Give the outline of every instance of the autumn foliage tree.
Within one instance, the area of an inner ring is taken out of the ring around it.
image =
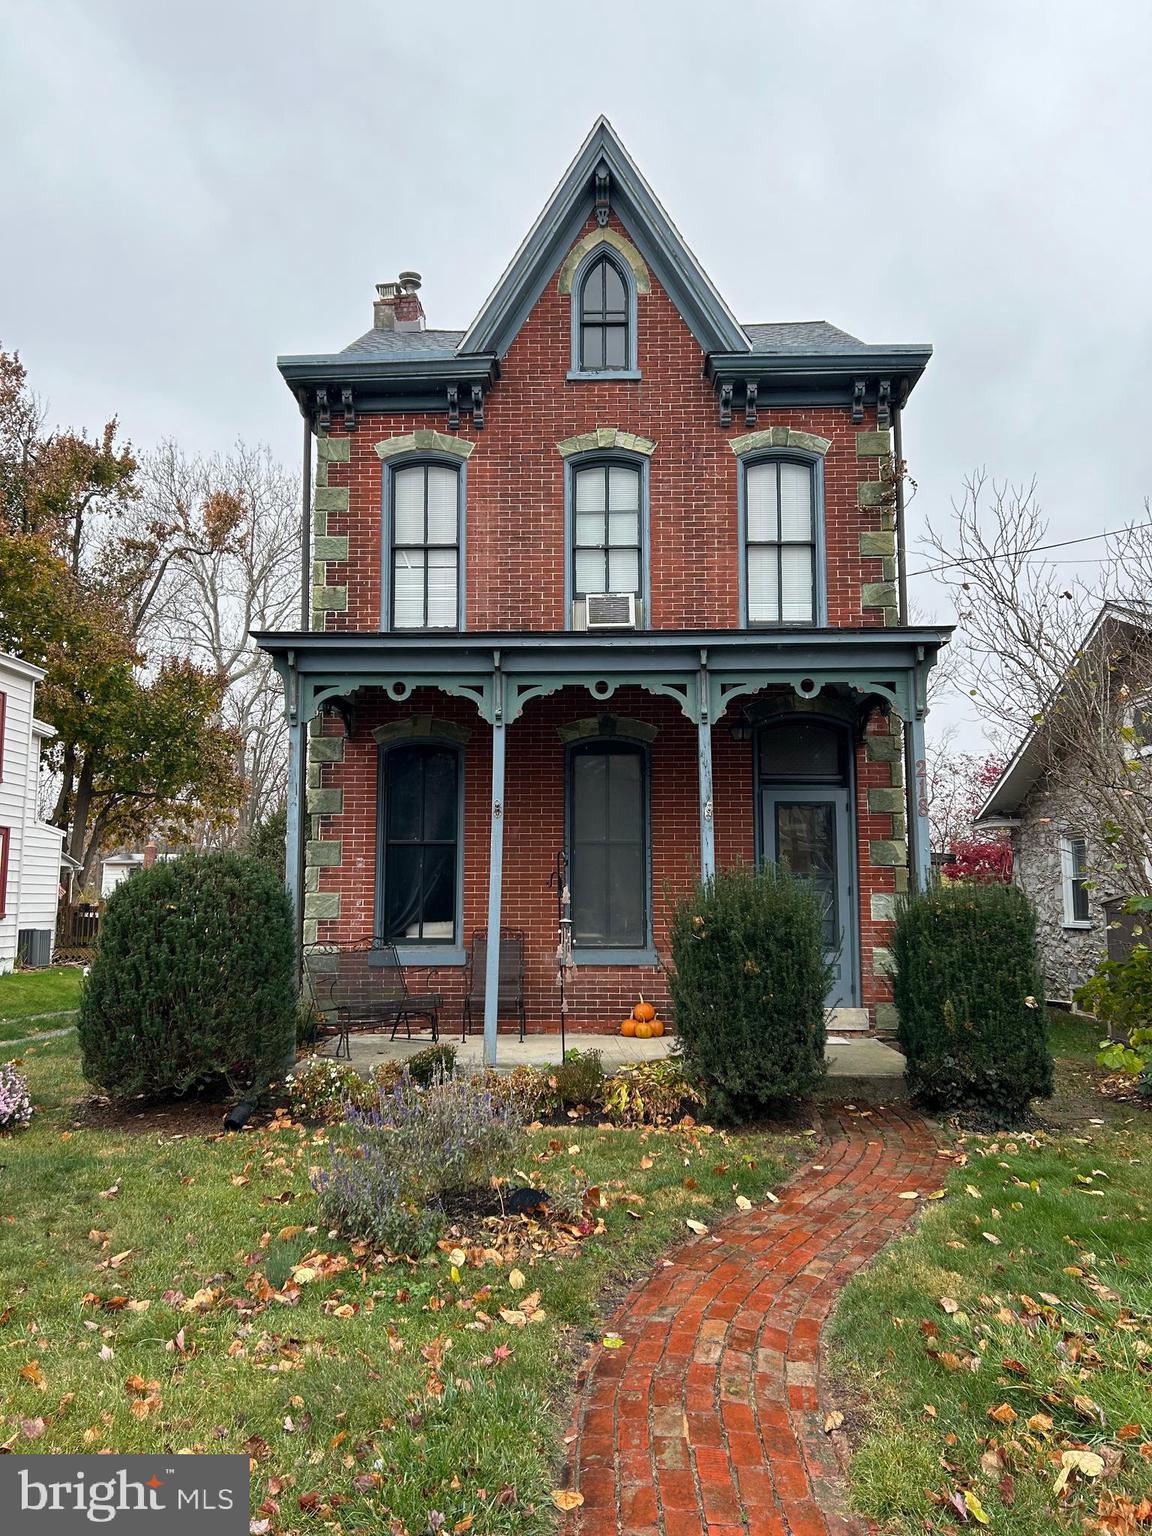
[[[146,645],[147,621],[167,570],[189,547],[208,548],[228,536],[231,514],[227,506],[201,506],[190,521],[154,519],[144,525],[130,515],[139,499],[137,460],[129,444],[119,444],[115,418],[95,437],[46,429],[43,410],[31,392],[19,356],[0,351],[0,646],[47,670],[37,707],[58,732],[51,749],[56,791],[51,820],[68,831],[67,850],[82,866],[81,885],[88,881],[101,847],[146,831],[178,840],[196,825],[233,818],[242,790],[234,737],[221,724],[222,679],[213,672],[177,655],[153,656]]]
[[[928,766],[929,823],[932,851],[938,856],[949,879],[1002,882],[1012,878],[1011,842],[1006,831],[979,829],[973,823],[1003,769],[1003,759],[997,752],[983,755],[955,751],[953,734],[946,733],[930,753]]]

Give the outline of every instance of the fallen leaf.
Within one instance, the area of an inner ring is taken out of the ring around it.
[[[523,1272],[519,1269],[515,1267],[510,1273],[508,1277],[508,1283],[511,1289],[517,1291],[522,1290],[526,1282]]]
[[[1001,1239],[996,1235],[986,1231],[982,1233],[982,1235],[986,1241],[993,1245],[1000,1245]]]
[[[1005,1402],[988,1409],[987,1416],[997,1422],[1006,1424],[1015,1422],[1017,1418],[1016,1410],[1009,1404]]]
[[[1053,1485],[1053,1491],[1059,1493],[1065,1488],[1074,1470],[1089,1478],[1097,1478],[1104,1471],[1104,1458],[1094,1452],[1079,1450],[1069,1450],[1061,1453],[1061,1469]]]
[[[706,1235],[709,1229],[706,1224],[692,1218],[686,1218],[686,1226],[697,1235]]]
[[[939,1304],[946,1314],[952,1315],[959,1311],[959,1304],[954,1298],[948,1297],[942,1297]]]
[[[44,1374],[40,1367],[38,1359],[33,1359],[19,1369],[19,1378],[43,1390],[46,1385]]]
[[[753,1207],[753,1202],[744,1195],[738,1195],[735,1202],[738,1209],[742,1211],[750,1211]]]
[[[968,1510],[977,1522],[985,1525],[989,1524],[989,1518],[975,1493],[970,1489],[964,1491],[964,1502]]]
[[[841,1427],[844,1421],[844,1416],[842,1412],[835,1410],[828,1413],[825,1417],[823,1426],[825,1433],[831,1433]]]
[[[576,1490],[556,1489],[551,1494],[553,1504],[560,1511],[569,1512],[583,1505],[584,1501],[584,1495]]]
[[[24,1438],[31,1439],[39,1438],[44,1432],[46,1426],[45,1421],[42,1417],[33,1418],[20,1420],[20,1430]]]

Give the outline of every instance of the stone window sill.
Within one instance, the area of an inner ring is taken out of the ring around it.
[[[1094,925],[1091,920],[1070,920],[1063,923],[1063,927],[1065,931],[1088,931],[1092,929]]]

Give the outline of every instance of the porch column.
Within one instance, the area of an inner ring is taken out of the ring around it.
[[[909,820],[910,863],[915,888],[922,891],[928,888],[931,872],[931,861],[924,720],[921,712],[917,709],[907,726],[910,748],[907,759],[908,780],[907,793]]]
[[[698,734],[698,771],[701,881],[707,881],[714,876],[716,866],[713,809],[713,783],[711,727],[707,673],[702,672],[698,683],[699,705]]]
[[[286,793],[286,838],[285,861],[286,885],[293,904],[298,944],[300,940],[303,911],[302,874],[302,832],[304,753],[307,725],[297,718],[288,728],[289,745]]]
[[[502,880],[505,762],[505,722],[498,694],[492,733],[490,852],[484,1016],[484,1063],[490,1067],[496,1066],[499,1007],[500,939],[502,915]],[[497,690],[502,689],[502,681],[498,674],[495,683]]]

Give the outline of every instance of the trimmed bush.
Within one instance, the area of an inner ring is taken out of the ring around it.
[[[457,1051],[453,1046],[435,1044],[427,1047],[413,1054],[405,1064],[409,1075],[418,1086],[426,1087],[443,1078],[454,1074]]]
[[[342,1120],[348,1103],[367,1108],[376,1102],[377,1086],[363,1078],[351,1064],[328,1057],[314,1055],[296,1065],[289,1082],[289,1101],[293,1114],[300,1118],[330,1121]]]
[[[544,1069],[542,1074],[552,1095],[544,1101],[548,1107],[557,1112],[566,1112],[582,1106],[591,1107],[600,1104],[605,1078],[601,1053],[598,1049],[585,1052],[570,1049],[560,1066]]]
[[[738,867],[719,873],[674,907],[670,929],[671,966],[669,989],[688,1079],[699,1084],[719,1116],[740,1119],[755,1115],[783,1098],[809,1094],[824,1074],[825,1000],[831,973],[822,948],[820,911],[812,889],[785,873],[768,868]]]
[[[214,853],[155,864],[118,886],[108,901],[96,954],[82,996],[78,1027],[85,1077],[112,1097],[183,1095],[215,1083],[234,1091],[262,1092],[292,1058],[295,1037],[294,940],[290,902],[283,887],[268,866],[235,853]]]
[[[1037,952],[1034,914],[1019,887],[987,884],[938,885],[900,902],[892,944],[896,967],[894,990],[899,1019],[898,1040],[906,1056],[906,1078],[909,1090],[934,1108],[979,1107],[1009,1119],[1024,1113],[1031,1099],[1052,1093],[1052,1059],[1047,1045],[1042,973]]]

